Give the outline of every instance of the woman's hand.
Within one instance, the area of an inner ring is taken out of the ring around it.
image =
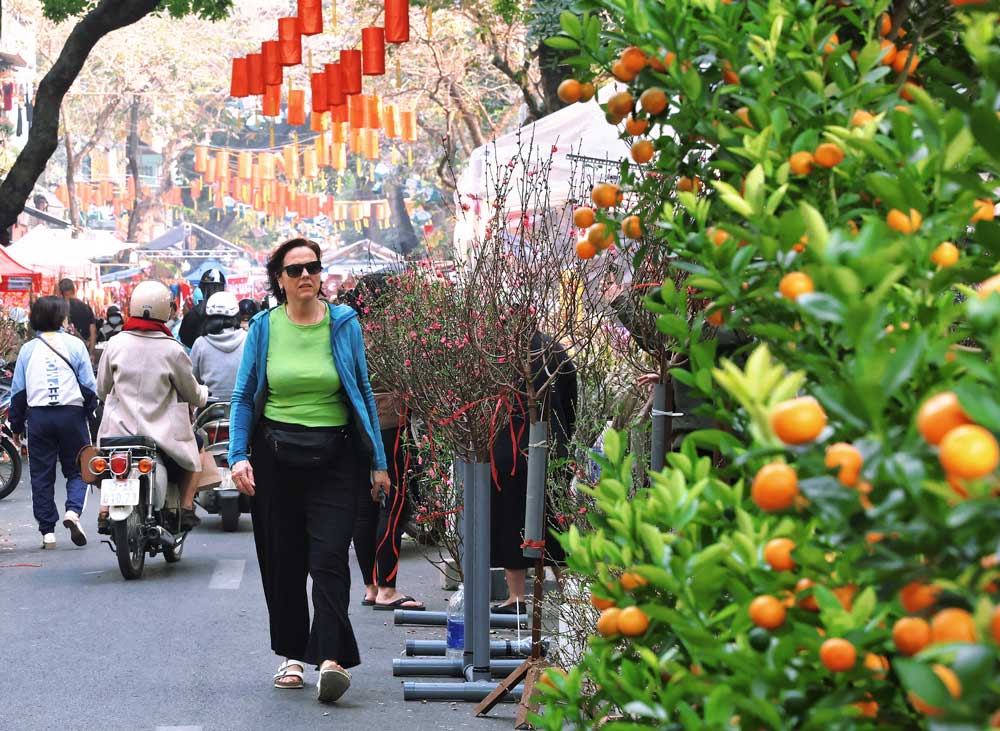
[[[255,493],[255,481],[252,467],[247,460],[240,460],[231,467],[231,473],[233,481],[239,492],[252,497]]]
[[[637,380],[637,385],[641,387],[648,387],[660,383],[660,378],[658,373],[646,373],[639,376]]]
[[[388,493],[391,486],[391,482],[387,470],[378,470],[371,473],[372,484],[371,493],[373,502],[380,502],[382,492]]]

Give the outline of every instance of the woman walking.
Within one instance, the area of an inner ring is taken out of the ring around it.
[[[18,355],[12,381],[9,420],[12,431],[18,437],[27,432],[30,445],[29,462],[34,516],[42,533],[42,549],[56,548],[54,529],[58,516],[54,495],[56,461],[60,462],[66,481],[67,496],[63,524],[70,532],[72,542],[78,546],[86,545],[87,539],[79,520],[84,506],[86,490],[77,460],[80,450],[90,443],[88,419],[96,404],[96,387],[89,353],[85,343],[61,330],[69,312],[68,303],[61,297],[47,296],[39,299],[31,308],[30,323],[37,336],[23,345]]]
[[[360,655],[348,615],[350,582],[348,555],[359,498],[370,499],[391,488],[374,399],[368,377],[362,334],[354,309],[322,301],[320,248],[314,241],[294,238],[277,247],[267,265],[270,287],[280,305],[252,317],[232,398],[229,460],[235,485],[250,497],[255,540],[269,617],[272,650],[283,659],[273,680],[276,689],[302,688],[306,663],[319,668],[318,695],[321,702],[334,702],[349,688],[351,677],[347,669],[360,664]],[[306,588],[307,575],[312,577],[313,620],[311,626]]]

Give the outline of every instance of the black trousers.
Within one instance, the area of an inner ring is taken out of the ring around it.
[[[360,664],[359,650],[348,614],[350,587],[349,551],[359,496],[367,493],[368,480],[361,480],[362,465],[358,455],[362,451],[356,438],[347,430],[340,448],[328,467],[316,470],[291,468],[277,461],[272,449],[262,440],[259,427],[253,439],[251,460],[256,486],[251,502],[254,536],[269,616],[271,647],[278,656],[298,659],[317,666],[326,660],[334,660],[347,669]],[[306,585],[308,575],[312,577],[313,616],[311,624]],[[294,425],[280,425],[291,430],[305,429]]]
[[[369,493],[360,497],[353,539],[358,562],[365,584],[395,588],[398,570],[402,534],[411,511],[410,478],[416,463],[401,440],[402,436],[397,429],[385,429],[381,433],[384,448],[389,461],[389,476],[392,484],[388,494],[379,502],[371,501]]]

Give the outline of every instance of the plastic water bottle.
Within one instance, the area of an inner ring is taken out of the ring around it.
[[[464,650],[464,585],[460,585],[448,603],[446,616],[447,624],[446,657],[459,658],[463,656]]]

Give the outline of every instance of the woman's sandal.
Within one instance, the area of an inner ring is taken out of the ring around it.
[[[321,670],[319,679],[317,683],[318,701],[325,703],[333,703],[343,696],[350,686],[351,682],[351,674],[341,667],[330,666]]]
[[[279,666],[278,672],[273,677],[274,683],[274,687],[280,689],[300,689],[304,687],[304,669],[305,665],[302,661],[287,659]],[[292,678],[297,679],[293,682],[282,683],[280,681],[286,678]],[[299,669],[293,669],[297,666]]]

